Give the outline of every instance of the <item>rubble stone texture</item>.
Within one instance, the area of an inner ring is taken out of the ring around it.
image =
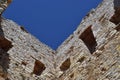
[[[61,45],[56,51],[53,50],[49,47],[41,42],[29,33],[22,27],[18,25],[14,22],[10,20],[1,17],[0,34],[0,80],[120,80],[120,0],[103,0],[103,1],[96,9],[92,9],[86,16],[82,21],[78,27]],[[2,13],[6,8],[7,7],[9,2],[12,2],[9,0],[0,0],[0,11],[1,15]],[[2,8],[4,4],[6,7]]]

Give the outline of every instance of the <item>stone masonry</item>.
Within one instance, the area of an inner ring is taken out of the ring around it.
[[[10,20],[6,19],[1,16],[0,23],[0,76],[0,80],[120,80],[120,0],[103,0],[103,1],[96,9],[92,9],[85,17],[80,24],[76,30],[61,44],[56,51],[52,49],[46,45],[41,42],[24,29],[23,27],[18,25],[14,22]],[[2,14],[7,7],[11,1],[12,0],[0,0],[0,14]]]

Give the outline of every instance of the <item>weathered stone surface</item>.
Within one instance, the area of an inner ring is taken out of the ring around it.
[[[4,9],[5,11],[8,6],[12,1],[13,0],[0,0],[0,16],[4,11]]]
[[[118,0],[103,0],[103,1],[96,9],[92,9],[88,14],[82,21],[76,30],[70,36],[70,37],[63,42],[56,51],[53,50],[44,44],[39,41],[29,33],[22,27],[13,22],[13,21],[2,18],[1,17],[0,38],[0,80],[120,80],[120,17],[120,12],[119,14],[120,6],[120,1]]]

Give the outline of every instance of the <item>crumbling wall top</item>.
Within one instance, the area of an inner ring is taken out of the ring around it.
[[[12,1],[13,0],[0,0],[0,15],[5,11],[8,6]]]

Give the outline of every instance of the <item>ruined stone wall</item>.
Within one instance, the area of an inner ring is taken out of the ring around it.
[[[45,79],[45,76],[50,76],[50,74],[49,75],[46,73],[51,73],[50,72],[55,69],[53,69],[54,65],[53,66],[54,62],[54,55],[53,55],[55,51],[51,49],[47,46],[44,44],[43,44],[40,42],[34,37],[27,32],[20,26],[17,25],[17,24],[10,20],[2,19],[1,25],[2,27],[3,33],[4,31],[4,36],[11,41],[11,42],[13,46],[8,52],[9,54],[10,62],[8,72],[10,74],[9,76],[11,80],[22,80],[22,77],[26,76],[26,79],[33,80],[35,80],[31,78],[33,77],[31,76],[38,76],[42,74],[44,75],[42,75]],[[38,78],[34,78],[36,79]]]
[[[1,18],[0,32],[0,80],[120,80],[120,27],[120,1],[118,0],[103,0],[103,1],[96,9],[92,9],[86,16],[82,21],[78,27],[59,47],[56,51],[53,50],[46,45],[42,43],[39,41],[28,32],[21,26],[18,25],[14,22],[10,20],[3,18]],[[8,1],[4,3],[6,3],[10,0],[5,0]]]

